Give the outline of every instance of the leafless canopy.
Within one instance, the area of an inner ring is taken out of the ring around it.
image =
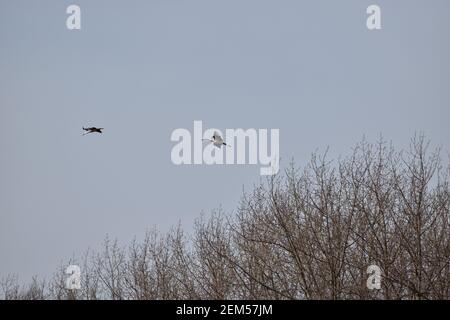
[[[393,147],[382,141],[374,145],[363,141],[356,146],[351,156],[342,160],[329,161],[325,155],[314,154],[307,166],[300,170],[292,166],[286,172],[256,186],[252,192],[244,194],[236,214],[228,215],[215,211],[208,217],[198,218],[193,235],[186,235],[179,225],[166,235],[151,230],[142,243],[134,242],[126,247],[119,246],[117,242],[106,239],[101,253],[88,253],[79,261],[70,261],[80,265],[82,272],[81,290],[66,290],[65,285],[66,276],[62,267],[48,283],[34,279],[29,286],[20,287],[11,275],[0,282],[0,294],[5,299],[290,299],[450,299],[450,260],[449,165],[443,165],[439,150],[431,152],[422,137],[413,138],[409,151],[396,152]],[[368,276],[366,272],[368,265],[378,265],[382,271],[381,290],[369,290],[366,285]]]

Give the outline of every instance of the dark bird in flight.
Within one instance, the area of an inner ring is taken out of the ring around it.
[[[98,133],[102,133],[102,130],[105,128],[98,128],[94,127],[84,128],[85,127],[81,128],[86,131],[83,135],[90,134],[88,133],[93,133],[97,132]]]

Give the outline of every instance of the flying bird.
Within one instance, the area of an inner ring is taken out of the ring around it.
[[[105,128],[98,128],[94,127],[84,128],[85,127],[81,128],[86,131],[83,135],[86,135],[90,133],[94,133],[96,132],[98,133],[102,133],[102,130]]]
[[[215,147],[221,148],[223,146],[221,145],[229,146],[224,142],[222,138],[218,133],[219,132],[215,131],[214,134],[211,139],[203,139],[201,140],[212,142]]]

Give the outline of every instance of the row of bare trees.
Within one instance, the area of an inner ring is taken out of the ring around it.
[[[29,286],[20,287],[16,278],[9,276],[0,282],[0,297],[6,299],[450,299],[450,223],[449,164],[443,165],[439,150],[430,151],[423,137],[413,138],[409,151],[398,152],[390,145],[381,141],[373,145],[364,141],[358,144],[350,157],[328,162],[326,155],[313,155],[309,164],[300,170],[291,166],[286,172],[256,186],[252,192],[244,194],[236,215],[226,215],[219,211],[198,219],[192,234],[185,234],[180,225],[164,235],[150,230],[142,242],[135,241],[125,248],[106,238],[101,252],[89,252],[79,261],[71,261],[67,264],[79,264],[82,270],[81,290],[66,290],[66,275],[63,267],[47,282],[34,279]],[[381,290],[369,290],[366,283],[369,276],[366,272],[369,265],[378,265],[382,271]]]

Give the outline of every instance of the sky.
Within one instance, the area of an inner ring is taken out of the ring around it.
[[[170,138],[174,129],[185,128],[192,132],[194,120],[203,121],[204,128],[280,129],[281,171],[293,158],[298,167],[304,166],[314,151],[330,148],[330,156],[349,155],[354,145],[364,137],[374,142],[381,134],[399,148],[406,148],[415,133],[423,133],[448,156],[450,148],[450,35],[450,1],[401,0],[393,1],[371,0],[306,0],[184,0],[95,0],[44,0],[38,1],[0,0],[0,277],[15,273],[26,282],[34,275],[47,277],[72,256],[80,256],[89,248],[98,248],[107,234],[125,245],[154,227],[162,233],[178,222],[189,231],[195,219],[218,208],[230,214],[235,214],[243,189],[249,190],[261,180],[259,165],[173,165],[170,153],[175,144]],[[68,30],[66,9],[71,3],[81,7],[81,30]],[[381,30],[368,30],[366,9],[371,3],[381,7]],[[103,134],[81,135],[83,126],[105,127]]]

